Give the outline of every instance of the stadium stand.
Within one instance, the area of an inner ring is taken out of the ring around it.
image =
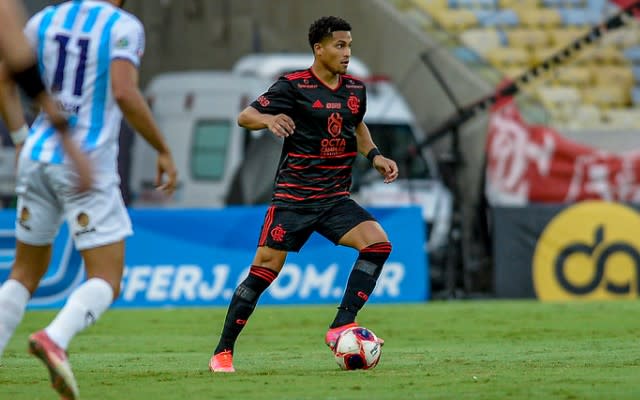
[[[454,54],[484,76],[493,76],[496,83],[505,78],[513,78],[567,46],[594,26],[619,10],[615,5],[605,0],[397,0],[403,2],[406,13],[420,13],[433,23],[421,26],[431,33],[441,29],[449,35],[448,44],[455,48]],[[574,129],[591,129],[595,127],[610,129],[637,129],[640,115],[640,24],[634,20],[625,28],[608,33],[594,46],[581,52],[572,60],[526,88],[525,93],[538,100],[547,111],[552,125]],[[492,75],[486,73],[487,65],[497,72]]]

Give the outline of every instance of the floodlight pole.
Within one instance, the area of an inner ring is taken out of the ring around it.
[[[448,233],[448,237],[445,264],[445,290],[447,298],[452,299],[457,297],[457,283],[460,269],[464,272],[462,233],[463,231],[462,223],[463,219],[461,192],[458,184],[458,174],[459,170],[464,164],[464,159],[460,147],[460,125],[453,125],[449,131],[451,139],[448,153],[439,159],[449,168],[449,179],[445,180],[447,186],[452,193],[453,203],[450,229]],[[459,115],[462,111],[461,106],[447,82],[430,58],[430,52],[421,53],[421,59],[438,83],[441,88],[445,93],[450,102],[455,108]]]

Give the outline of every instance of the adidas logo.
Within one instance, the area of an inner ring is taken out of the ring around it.
[[[320,100],[316,100],[312,105],[312,108],[315,109],[319,109],[324,108],[324,106]]]

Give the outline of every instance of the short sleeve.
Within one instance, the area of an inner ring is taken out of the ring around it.
[[[37,48],[38,44],[38,29],[41,23],[44,16],[48,13],[54,12],[52,7],[47,7],[36,14],[28,20],[23,31],[28,41],[33,49]]]
[[[363,92],[361,104],[359,112],[359,121],[358,123],[362,122],[366,113],[367,105],[367,97],[366,86],[363,85]]]
[[[144,29],[140,21],[130,15],[119,20],[114,26],[112,33],[112,46],[111,59],[125,59],[130,61],[138,68],[145,49],[145,36]]]
[[[265,93],[258,97],[255,101],[251,103],[251,106],[259,111],[259,112],[273,115],[281,113],[286,113],[294,108],[295,98],[292,86],[289,80],[283,77],[282,77],[272,85]]]

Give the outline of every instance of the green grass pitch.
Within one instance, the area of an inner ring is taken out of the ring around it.
[[[235,355],[236,374],[210,374],[207,364],[226,310],[222,308],[147,310],[111,310],[93,327],[77,336],[70,346],[71,360],[83,399],[117,400],[126,399],[178,400],[219,399],[523,399],[640,399],[640,301],[569,303],[550,304],[531,301],[469,301],[465,302],[437,302],[407,305],[369,305],[361,312],[360,321],[386,340],[380,364],[372,371],[340,371],[323,342],[324,332],[335,310],[332,306],[258,307],[237,343]],[[11,341],[0,364],[0,399],[23,400],[56,399],[44,367],[26,352],[26,340],[29,333],[46,325],[55,313],[49,311],[30,311]]]

